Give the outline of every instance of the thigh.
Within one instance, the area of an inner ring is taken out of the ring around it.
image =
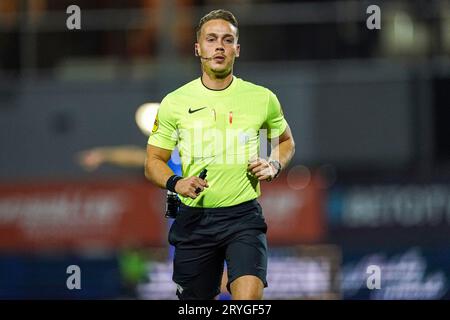
[[[228,244],[226,247],[226,258],[228,274],[228,279],[227,288],[230,292],[230,284],[239,277],[247,275],[252,275],[258,277],[263,283],[266,288],[267,284],[266,278],[267,274],[267,245],[266,234],[260,230],[253,229],[239,232]]]
[[[201,249],[193,248],[195,249],[175,248],[173,280],[177,285],[177,295],[182,300],[189,299],[187,300],[201,299],[203,300],[212,299],[220,293],[221,280],[223,272],[225,253],[223,249],[213,248]]]

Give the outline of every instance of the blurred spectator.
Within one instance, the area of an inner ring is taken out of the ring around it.
[[[132,168],[144,168],[144,165],[146,153],[146,149],[142,147],[133,145],[122,145],[120,146],[108,146],[96,147],[82,151],[76,154],[76,160],[86,171],[93,171],[99,168],[103,164],[108,164],[121,167]],[[181,169],[179,156],[177,148],[172,153],[171,159],[169,161],[170,168],[177,174],[181,174]]]
[[[75,157],[77,162],[87,171],[93,171],[103,164],[109,164],[122,167],[135,168],[144,168],[144,166],[146,155],[146,146],[126,145],[120,145],[118,146],[101,146],[78,152]],[[146,103],[139,107],[136,112],[136,116],[137,126],[147,138],[150,134],[155,122],[157,111],[159,104],[151,103]],[[177,174],[181,174],[181,168],[179,164],[181,163],[177,148],[172,153],[172,154],[169,164],[172,170]]]
[[[103,164],[110,164],[125,167],[143,167],[146,154],[145,150],[141,147],[130,145],[123,145],[125,146],[102,147],[98,147],[83,151],[77,154],[77,162],[85,169],[89,171],[93,171]]]

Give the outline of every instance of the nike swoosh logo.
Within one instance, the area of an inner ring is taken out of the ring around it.
[[[192,110],[190,107],[188,111],[190,114],[204,109],[207,107],[202,107],[202,108]]]

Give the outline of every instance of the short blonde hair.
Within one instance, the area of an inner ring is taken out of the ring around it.
[[[210,12],[201,18],[196,29],[196,33],[197,39],[198,40],[200,36],[202,26],[207,22],[211,20],[220,19],[224,20],[232,24],[237,30],[237,37],[238,35],[238,24],[237,20],[233,14],[229,11],[222,9],[217,9],[219,10],[214,10]]]

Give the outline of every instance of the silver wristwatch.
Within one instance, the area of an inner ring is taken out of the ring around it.
[[[277,170],[274,176],[270,181],[273,180],[278,177],[281,172],[281,163],[277,160],[270,160],[269,163],[270,164]]]

